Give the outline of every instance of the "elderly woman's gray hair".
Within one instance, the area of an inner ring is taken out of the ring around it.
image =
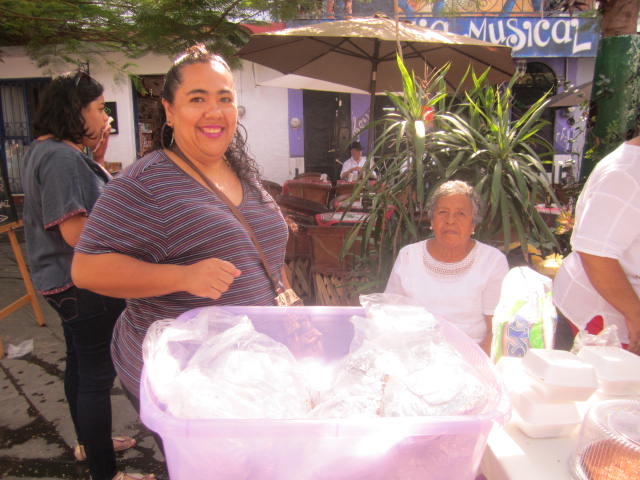
[[[474,225],[478,225],[482,219],[480,197],[472,186],[465,182],[460,180],[450,180],[439,186],[433,193],[429,199],[427,207],[429,218],[433,218],[434,210],[437,203],[440,198],[460,194],[465,195],[471,200],[473,221]]]

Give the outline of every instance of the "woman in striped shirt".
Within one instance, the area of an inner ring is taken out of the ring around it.
[[[116,324],[112,345],[113,361],[122,383],[129,393],[138,397],[142,363],[142,343],[148,327],[156,320],[176,317],[189,309],[213,305],[275,305],[274,288],[270,276],[282,276],[288,230],[277,205],[261,186],[256,164],[247,156],[244,137],[237,128],[236,94],[232,74],[227,64],[221,57],[209,53],[201,46],[194,46],[178,58],[167,74],[162,97],[166,122],[160,134],[162,147],[144,156],[113,180],[96,205],[76,249],[72,270],[74,281],[85,288],[108,295],[127,299],[127,307]],[[221,195],[238,208],[255,234],[271,271],[267,271],[247,230],[233,213]],[[213,183],[217,194],[207,183]]]

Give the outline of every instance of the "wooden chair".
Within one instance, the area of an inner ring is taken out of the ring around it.
[[[278,196],[281,195],[282,191],[282,186],[279,184],[275,182],[268,180],[264,180],[264,178],[261,182],[266,191],[270,194],[273,199],[277,199]]]
[[[355,252],[359,247],[356,242],[345,257],[341,259],[340,254],[344,241],[352,227],[346,226],[319,227],[307,227],[307,232],[311,241],[311,271],[316,304],[328,306],[359,306],[359,296],[358,287],[367,281],[366,277],[359,276],[353,269],[355,264]]]
[[[352,194],[355,188],[356,184],[352,183],[338,183],[335,187],[335,191],[334,204],[338,204],[348,199]]]
[[[308,225],[317,225],[315,215],[319,213],[325,213],[330,211],[327,206],[314,201],[308,200],[290,195],[279,195],[276,200],[281,209],[282,212],[285,217],[289,217],[298,223]]]
[[[315,172],[309,171],[311,172],[303,172],[299,174],[295,177],[296,181],[298,179],[303,179],[308,178],[319,179],[323,173],[319,172]]]
[[[306,182],[300,181],[291,181],[287,183],[288,194],[296,197],[315,202],[328,207],[332,188],[332,184]]]
[[[311,274],[311,251],[310,238],[308,234],[306,225],[296,223],[290,219],[288,220],[289,230],[289,234],[285,258],[285,270],[292,287],[305,303],[305,305],[311,305],[315,304],[315,295],[313,283],[313,278]]]

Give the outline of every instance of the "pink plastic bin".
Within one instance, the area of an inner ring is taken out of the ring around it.
[[[495,422],[505,424],[510,413],[509,398],[492,364],[475,343],[453,325],[442,322],[442,330],[446,337],[499,393],[483,414],[475,416],[411,417],[394,417],[367,419],[295,420],[256,420],[232,419],[190,420],[174,418],[154,397],[143,371],[141,391],[141,420],[162,437],[171,480],[215,479],[234,480],[353,480],[357,479],[378,480],[475,480],[490,429]],[[364,314],[363,308],[354,307],[218,307],[233,313],[249,315],[257,330],[278,339],[283,317],[292,313],[308,315],[315,327],[322,332],[327,360],[341,357],[347,353],[354,332],[349,317]],[[184,313],[176,322],[190,318],[197,313],[199,309]]]

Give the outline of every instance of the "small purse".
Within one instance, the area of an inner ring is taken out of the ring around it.
[[[291,287],[287,289],[285,289],[275,297],[278,306],[303,306],[304,304],[302,300]],[[275,291],[278,292],[278,290]]]
[[[265,255],[257,239],[253,230],[237,207],[230,201],[228,197],[209,180],[192,161],[188,159],[176,144],[174,144],[171,151],[181,158],[192,170],[196,172],[212,192],[216,194],[228,207],[240,223],[244,226],[256,248],[266,272],[272,283],[276,294],[275,301],[278,306],[302,306],[303,302],[292,288],[285,288],[281,280],[276,278],[272,273],[270,269]]]

